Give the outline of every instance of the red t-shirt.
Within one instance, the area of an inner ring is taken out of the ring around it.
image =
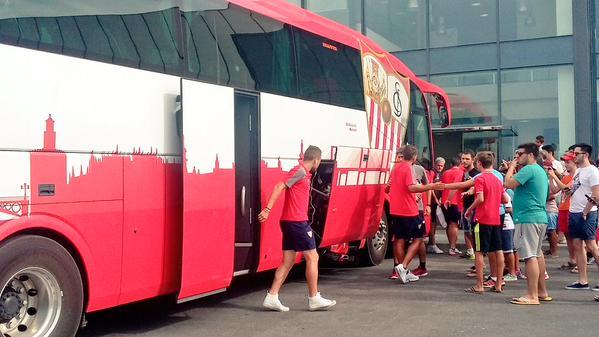
[[[485,171],[478,176],[475,180],[475,192],[478,197],[478,193],[483,193],[484,201],[483,203],[478,205],[476,209],[476,219],[481,224],[495,226],[501,225],[499,212],[501,205],[502,196],[504,191],[502,182],[495,176],[493,172],[487,172]]]
[[[300,161],[299,165],[295,166],[288,174],[285,183],[287,188],[285,191],[285,199],[281,219],[283,221],[308,221],[308,209],[310,193],[310,189],[311,173],[303,166],[303,162]]]
[[[462,182],[464,171],[459,167],[454,166],[448,170],[443,173],[441,178],[441,182],[446,184],[453,183]],[[461,198],[461,194],[460,191],[455,190],[454,194],[451,200],[450,200],[452,205],[458,205]],[[448,198],[451,190],[443,190],[442,195],[442,202],[444,203]]]
[[[408,186],[416,184],[411,163],[403,161],[395,165],[391,173],[390,204],[390,212],[392,215],[403,216],[416,216],[419,214],[415,194],[409,191]]]

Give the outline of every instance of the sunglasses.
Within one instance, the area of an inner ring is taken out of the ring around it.
[[[587,152],[574,152],[572,153],[576,156],[583,154],[587,154]]]
[[[515,153],[516,157],[518,157],[526,153],[525,151],[516,151]]]

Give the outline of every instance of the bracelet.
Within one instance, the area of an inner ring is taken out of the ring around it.
[[[265,207],[264,210],[267,210],[269,213],[271,210],[269,207]]]

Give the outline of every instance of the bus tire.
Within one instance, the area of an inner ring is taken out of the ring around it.
[[[362,258],[361,260],[363,265],[369,266],[373,266],[378,265],[383,262],[386,256],[388,248],[389,240],[389,227],[388,218],[386,213],[384,211],[379,225],[379,229],[374,236],[366,239],[365,247],[363,250]]]
[[[11,239],[0,245],[0,336],[39,337],[43,336],[54,337],[74,337],[77,331],[81,320],[83,307],[83,288],[81,275],[78,266],[67,250],[55,241],[44,237],[32,235],[25,235]]]

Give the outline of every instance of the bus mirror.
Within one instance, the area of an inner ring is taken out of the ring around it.
[[[447,108],[447,104],[443,96],[440,95],[435,93],[436,94],[433,94],[435,101],[437,109],[438,116],[440,123],[440,127],[444,128],[450,125],[450,118],[449,113]]]

